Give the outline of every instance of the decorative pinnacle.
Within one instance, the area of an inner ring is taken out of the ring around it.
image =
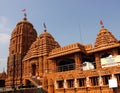
[[[100,20],[100,24],[102,27],[103,29],[104,27],[102,20]]]
[[[46,25],[44,21],[43,25],[44,27],[44,31],[46,31]]]
[[[27,17],[26,10],[27,9],[23,9],[22,11],[24,14],[25,19]]]

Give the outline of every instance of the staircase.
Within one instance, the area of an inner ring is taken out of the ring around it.
[[[39,81],[35,76],[30,77],[24,78],[30,81],[37,87],[41,85],[40,79]]]

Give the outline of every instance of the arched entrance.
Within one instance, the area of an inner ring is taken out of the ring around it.
[[[35,76],[36,74],[36,64],[32,64],[32,76]]]

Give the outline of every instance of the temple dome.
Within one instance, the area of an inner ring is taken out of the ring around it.
[[[39,37],[40,39],[45,38],[49,38],[54,39],[52,35],[46,31],[46,28],[40,35]]]
[[[36,40],[35,43],[34,41],[30,48],[28,52],[27,53],[27,54],[24,58],[24,60],[29,59],[35,57],[46,55],[48,55],[50,51],[56,48],[60,47],[60,44],[59,46],[58,42],[55,41],[52,35],[45,30],[44,30]]]
[[[35,30],[33,25],[29,21],[28,22],[26,17],[25,16],[22,21],[18,22],[16,26],[12,32],[10,41],[9,54],[12,55],[18,53],[23,53],[23,55],[25,55],[32,43],[36,40],[37,36],[37,34],[36,30]]]
[[[23,31],[21,30],[26,29],[30,27],[30,28],[34,29],[34,33],[37,34],[34,28],[33,27],[32,23],[29,22],[26,17],[24,18],[23,19],[23,20],[17,23],[16,27],[13,31],[12,33],[12,37],[15,37],[13,36],[17,33],[21,34],[19,33],[22,33],[17,31]],[[31,30],[30,29],[30,31],[31,31]]]
[[[96,40],[94,44],[94,48],[99,48],[107,46],[112,46],[110,45],[118,44],[118,43],[117,39],[113,36],[111,32],[109,32],[103,25],[102,28],[101,27],[100,31],[97,36]]]
[[[23,20],[17,23],[19,24],[16,25],[19,25],[23,23],[25,23],[31,25],[33,27],[32,23],[29,22],[26,17],[24,18],[23,19]]]

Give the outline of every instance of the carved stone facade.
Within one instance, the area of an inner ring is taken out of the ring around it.
[[[120,44],[117,39],[113,36],[111,32],[107,30],[104,26],[102,26],[96,38],[96,40],[93,48],[91,44],[85,45],[83,45],[79,43],[76,43],[61,47],[58,42],[57,43],[51,34],[47,32],[46,27],[44,30],[37,38],[37,34],[32,24],[27,21],[27,18],[24,18],[23,21],[19,22],[16,27],[12,33],[11,37],[10,42],[9,54],[7,68],[8,66],[7,73],[6,86],[8,87],[13,86],[18,87],[21,83],[26,86],[28,86],[33,85],[37,87],[41,87],[48,91],[48,93],[87,93],[85,92],[92,93],[113,93],[114,90],[111,88],[109,88],[109,84],[108,80],[114,77],[117,78],[118,88],[120,84],[120,69],[119,62],[116,62],[112,61],[112,64],[106,63],[105,65],[104,63],[109,56],[113,59],[114,58],[119,57],[120,53]],[[103,64],[101,60],[105,61],[103,62]]]
[[[23,76],[22,69],[23,71],[23,66],[22,62],[23,58],[26,54],[29,49],[29,48],[31,45],[36,39],[37,38],[37,34],[31,23],[27,21],[27,18],[25,18],[20,22],[18,23],[12,33],[10,41],[9,52],[7,67],[8,68],[7,70],[7,74],[8,78],[6,80],[6,86],[16,86],[21,84],[19,83],[22,83]]]

